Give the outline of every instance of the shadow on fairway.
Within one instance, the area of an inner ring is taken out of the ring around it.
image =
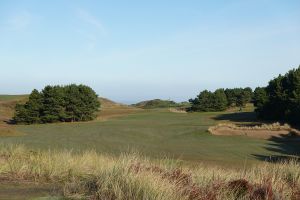
[[[231,113],[221,114],[214,117],[213,119],[218,120],[226,120],[232,122],[258,122],[255,112],[234,112],[236,113]]]
[[[270,155],[261,155],[253,154],[253,156],[260,160],[264,161],[273,162],[280,162],[292,159],[298,161],[296,162],[300,162],[300,136],[291,135],[293,136],[280,135],[282,136],[274,136],[268,140],[271,142],[268,142],[267,146],[265,146],[265,149],[273,153]]]

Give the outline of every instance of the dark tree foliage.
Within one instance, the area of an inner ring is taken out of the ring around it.
[[[225,91],[225,92],[227,99],[228,103],[228,107],[235,106],[235,105],[237,101],[237,94],[241,92],[239,91],[242,90],[238,88],[232,89],[228,89],[228,87]]]
[[[226,110],[228,104],[226,95],[224,91],[224,89],[217,89],[213,94],[214,97],[213,104],[216,111],[222,111]]]
[[[99,110],[100,105],[97,94],[88,86],[71,84],[73,85],[61,86],[47,86],[40,92],[33,90],[29,97],[29,99],[24,105],[20,104],[17,104],[15,109],[16,111],[13,120],[17,123],[31,124],[36,123],[46,123],[61,122],[82,121],[86,121],[94,119],[96,117],[95,112]]]
[[[98,97],[96,94],[90,87],[82,85],[77,86],[75,85],[70,85],[65,87],[65,99],[67,119],[69,119],[69,121],[86,121],[94,119],[96,117],[95,113],[98,109],[100,105],[99,100],[98,102]]]
[[[222,111],[226,109],[227,107],[227,99],[225,94],[224,89],[219,89],[214,92],[211,92],[207,90],[202,91],[195,99],[191,99],[189,100],[192,106],[191,107],[191,111],[202,111],[206,112],[215,111]]]
[[[195,99],[190,99],[191,106],[190,110],[193,111],[202,111],[206,112],[213,111],[223,111],[230,107],[238,106],[239,107],[243,108],[246,104],[251,102],[253,98],[253,93],[251,88],[247,87],[248,88],[239,88],[229,89],[227,88],[226,90],[222,89],[218,89],[214,92],[211,92],[207,90],[202,91]]]
[[[132,104],[133,106],[145,109],[162,108],[178,107],[182,106],[182,104],[174,102],[174,101],[169,100],[153,99],[154,100],[143,101],[136,104]]]
[[[253,97],[253,101],[254,105],[256,108],[256,112],[258,113],[262,113],[263,111],[263,106],[267,103],[268,99],[266,91],[266,88],[262,87],[257,87],[254,92]]]
[[[29,100],[24,105],[20,104],[17,104],[15,110],[16,110],[14,120],[17,122],[21,122],[30,124],[35,123],[40,123],[41,121],[40,117],[40,113],[42,109],[42,97],[40,93],[36,90],[33,90],[29,97]]]
[[[65,104],[64,97],[65,97],[64,88],[60,86],[46,86],[42,91],[42,96],[43,100],[42,104],[41,121],[45,123],[50,123],[54,122],[65,121],[65,108],[66,102]]]
[[[242,92],[246,103],[248,103],[252,102],[253,98],[253,94],[254,96],[252,88],[248,87],[247,87],[243,89],[243,92]]]
[[[251,102],[252,101],[253,93],[252,89],[249,87],[245,87],[247,88],[240,88],[226,89],[225,92],[227,99],[228,103],[228,107],[235,107],[233,106],[241,107],[245,107],[246,104]]]
[[[294,124],[300,125],[300,66],[296,69],[291,70],[286,74],[284,76],[280,75],[269,82],[268,86],[265,88],[257,88],[254,97],[254,102],[257,107],[256,111],[257,111],[259,117],[266,119],[287,121]]]

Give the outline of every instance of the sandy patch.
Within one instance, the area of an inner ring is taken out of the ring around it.
[[[228,127],[220,127],[210,132],[214,135],[218,135],[237,136],[245,136],[262,139],[269,139],[272,137],[279,137],[285,135],[287,136],[290,135],[290,131],[286,130],[280,130],[276,131],[270,130],[235,130]]]
[[[244,127],[239,127],[233,124],[219,124],[219,125],[211,127],[207,130],[212,134],[214,135],[233,136],[246,136],[254,138],[263,139],[269,139],[273,137],[278,137],[296,135],[300,136],[300,131],[296,130],[297,129],[290,128],[283,126],[278,126],[275,128],[271,129],[269,125],[263,125],[263,127],[250,128],[246,126]],[[269,128],[263,128],[264,126]]]
[[[175,113],[179,113],[186,114],[187,113],[186,110],[182,109],[174,108],[170,108],[169,111]]]

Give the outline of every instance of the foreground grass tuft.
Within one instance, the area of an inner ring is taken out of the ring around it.
[[[166,200],[173,199],[200,200],[209,199],[213,200],[222,199],[299,199],[300,195],[300,165],[295,161],[275,164],[265,163],[249,169],[243,170],[235,170],[207,167],[199,165],[198,167],[192,169],[178,166],[177,162],[163,161],[151,161],[135,154],[125,155],[116,158],[111,156],[101,155],[93,151],[89,151],[79,154],[75,154],[70,151],[31,151],[20,145],[13,146],[4,146],[0,147],[0,176],[1,180],[28,181],[43,183],[53,183],[60,186],[63,194],[66,198],[73,199],[133,199]]]

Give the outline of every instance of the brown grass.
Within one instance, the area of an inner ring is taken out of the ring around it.
[[[100,98],[101,105],[101,109],[99,113],[98,114],[97,120],[103,121],[107,120],[111,118],[121,117],[124,116],[138,112],[141,112],[143,109],[138,108],[122,104],[116,103],[112,101],[105,98]]]
[[[1,166],[0,164],[0,180],[6,180],[31,181],[37,183],[51,183],[57,185],[61,185],[64,196],[71,199],[83,199],[136,200],[144,199],[155,200],[211,200],[242,199],[261,200],[290,199],[299,199],[300,174],[299,165],[296,161],[291,161],[275,164],[265,163],[245,170],[223,169],[215,167],[206,167],[200,164],[195,168],[187,168],[169,160],[165,160],[151,161],[136,154],[124,155],[116,158],[98,154],[93,151],[85,152],[81,154],[73,154],[68,151],[60,152],[56,151],[52,152],[31,151],[21,146],[2,146],[0,149]]]
[[[25,134],[21,132],[16,130],[15,127],[9,125],[1,124],[0,125],[0,136],[6,136],[4,137],[14,136],[18,136],[23,135]]]

